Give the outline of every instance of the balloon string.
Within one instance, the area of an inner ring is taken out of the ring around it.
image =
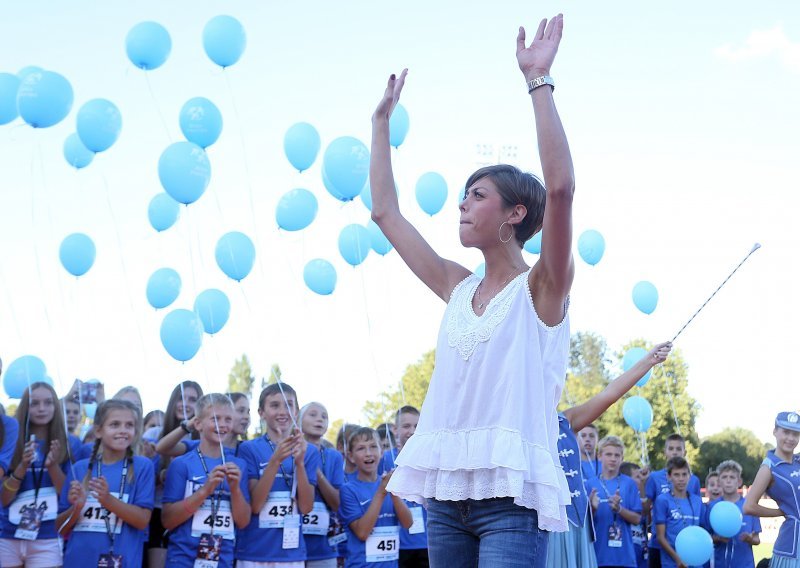
[[[7,304],[9,309],[20,346],[24,350],[25,345],[14,306],[11,295],[1,261],[0,263],[0,280],[2,282]]]
[[[664,379],[668,396],[669,401],[673,416],[677,432],[680,435],[682,435],[682,431],[674,403],[673,395],[672,395],[670,387],[671,373],[667,374],[660,366],[659,369],[661,374]]]
[[[149,75],[147,71],[144,71],[145,82],[150,95],[157,112],[158,116],[167,136],[168,141],[171,143],[172,141],[172,137],[165,119],[157,99],[156,98],[149,79]]]

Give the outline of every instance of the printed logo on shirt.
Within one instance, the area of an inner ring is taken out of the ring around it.
[[[362,506],[367,504],[371,502],[372,500],[373,499],[369,499],[365,501],[361,501],[359,504]]]

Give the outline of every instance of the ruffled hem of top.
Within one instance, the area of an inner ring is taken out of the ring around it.
[[[551,531],[565,531],[568,527],[565,505],[569,504],[569,491],[564,477],[553,462],[550,452],[543,447],[526,442],[518,431],[496,428],[489,428],[416,434],[409,439],[396,461],[397,467],[388,486],[390,492],[409,501],[425,504],[426,499],[457,501],[469,499],[479,500],[501,497],[512,497],[516,505],[537,510],[539,528]]]

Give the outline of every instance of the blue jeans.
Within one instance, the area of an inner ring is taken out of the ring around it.
[[[482,500],[448,501],[429,500],[427,525],[430,566],[434,568],[472,568],[478,566],[482,568],[529,567],[542,568],[546,565],[548,532],[538,528],[538,516],[536,511],[515,505],[511,497]]]

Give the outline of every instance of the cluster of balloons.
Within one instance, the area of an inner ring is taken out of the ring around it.
[[[21,398],[24,391],[30,384],[37,382],[45,382],[52,385],[53,381],[47,374],[46,366],[40,358],[32,355],[25,355],[13,360],[6,370],[3,376],[3,383],[6,394],[11,398]]]
[[[0,124],[10,123],[18,117],[34,128],[47,128],[59,123],[68,115],[73,105],[74,95],[72,87],[68,80],[57,72],[45,70],[39,67],[31,66],[21,70],[15,75],[0,72]]]

